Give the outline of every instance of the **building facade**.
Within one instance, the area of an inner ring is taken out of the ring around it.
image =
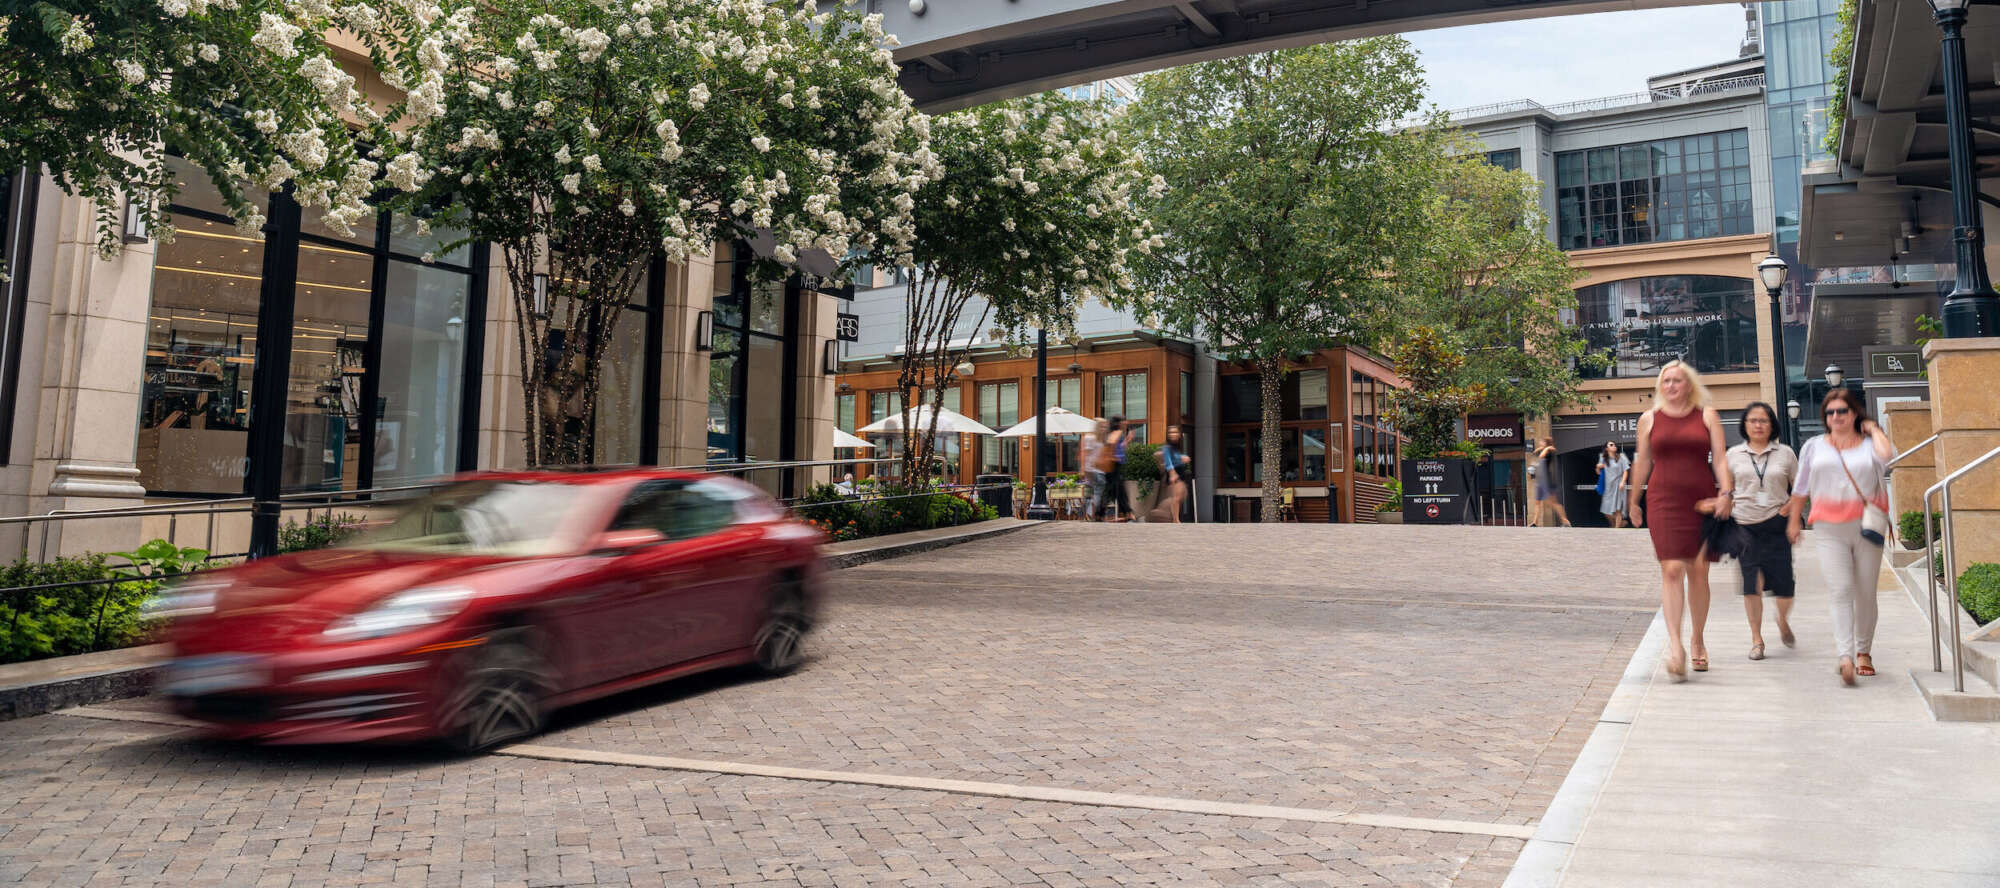
[[[1469,416],[1467,432],[1496,452],[1477,477],[1482,510],[1497,520],[1518,520],[1527,506],[1526,458],[1535,441],[1549,436],[1558,450],[1555,475],[1569,514],[1578,525],[1601,523],[1595,486],[1596,457],[1607,442],[1617,441],[1630,453],[1639,415],[1651,406],[1657,370],[1669,360],[1683,359],[1701,371],[1733,435],[1736,409],[1774,396],[1769,302],[1755,280],[1754,264],[1770,250],[1774,196],[1762,58],[1750,55],[1717,65],[1660,75],[1641,93],[1549,106],[1523,101],[1455,112],[1452,119],[1477,137],[1493,162],[1529,171],[1539,180],[1550,235],[1584,276],[1575,284],[1578,307],[1565,315],[1605,365],[1583,370],[1587,406],[1537,418],[1502,413]]]

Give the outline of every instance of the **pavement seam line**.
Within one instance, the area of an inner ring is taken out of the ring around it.
[[[1202,800],[925,777],[800,768],[750,763],[687,759],[530,744],[517,744],[494,750],[492,754],[511,757],[820,782],[865,785],[1022,800],[1224,816],[1361,826],[1522,839],[1531,838],[1536,825],[1501,824],[1376,813],[1344,813],[1330,810]],[[202,727],[199,722],[162,713],[83,706],[58,711],[52,714],[183,728]]]
[[[1459,607],[1474,609],[1527,610],[1559,613],[1577,611],[1599,611],[1654,615],[1658,608],[1638,605],[1621,605],[1431,600],[1352,596],[1296,595],[1197,589],[1193,590],[1173,590],[1173,595],[1202,595],[1318,603],[1364,604],[1388,606]],[[896,577],[871,578],[867,581],[871,587],[895,584],[914,585],[930,588],[940,585],[939,581]],[[1161,594],[1159,589],[1097,587],[1088,591],[1104,594],[1128,595],[1137,594]],[[1051,587],[1001,583],[982,583],[982,588],[1048,590]]]
[[[495,754],[538,759],[834,783],[843,783],[1021,800],[1223,816],[1365,826],[1522,839],[1532,837],[1535,825],[1500,824],[1382,814],[1334,812],[1329,810],[1192,799],[939,778],[814,769],[748,763],[674,758],[644,754],[608,752],[531,744],[518,744],[495,750]]]

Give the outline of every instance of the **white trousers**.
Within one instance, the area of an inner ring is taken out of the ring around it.
[[[1823,577],[1828,591],[1837,655],[1846,659],[1871,652],[1872,640],[1878,619],[1877,582],[1881,568],[1882,546],[1864,541],[1860,536],[1859,520],[1845,523],[1815,523],[1813,529]]]

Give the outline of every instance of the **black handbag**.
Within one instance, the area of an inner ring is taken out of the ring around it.
[[[1728,556],[1740,559],[1746,548],[1745,529],[1730,516],[1705,515],[1703,519],[1702,537],[1704,542],[1704,547],[1710,556]]]

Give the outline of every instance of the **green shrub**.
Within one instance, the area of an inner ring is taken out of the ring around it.
[[[1122,469],[1125,480],[1137,482],[1139,496],[1143,499],[1151,496],[1155,486],[1162,480],[1162,469],[1158,455],[1159,445],[1143,443],[1128,446]]]
[[[1969,614],[1982,625],[2000,618],[2000,564],[1981,562],[1970,565],[1960,576],[1957,585],[1959,598]]]
[[[328,548],[357,533],[362,523],[361,517],[345,513],[337,515],[326,514],[310,518],[303,524],[289,518],[279,532],[278,553],[288,553]]]
[[[1376,507],[1376,512],[1401,512],[1403,503],[1403,486],[1398,478],[1388,478],[1384,482],[1387,494],[1387,499]]]
[[[94,553],[35,564],[22,559],[0,570],[0,607],[0,662],[13,662],[119,648],[143,642],[151,626],[139,616],[139,606],[161,583],[148,579],[51,589],[26,588],[87,581],[114,581],[137,574],[138,567],[116,568],[107,563],[107,555]]]
[[[1900,539],[1912,543],[1920,548],[1925,537],[1923,523],[1923,513],[1916,510],[1906,510],[1899,516],[1897,532]],[[1941,513],[1933,513],[1931,523],[1932,539],[1941,538]]]
[[[881,487],[883,499],[865,499],[843,496],[830,485],[820,485],[792,507],[795,515],[826,533],[836,542],[910,531],[956,526],[1000,517],[996,509],[979,502],[970,492],[933,492],[926,495],[923,490],[887,485]]]

